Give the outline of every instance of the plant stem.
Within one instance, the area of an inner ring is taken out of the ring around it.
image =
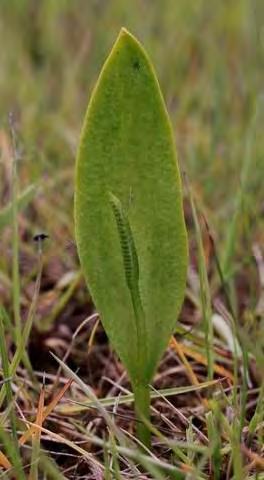
[[[6,382],[5,385],[5,390],[6,394],[7,404],[10,408],[10,421],[13,440],[14,444],[14,448],[19,456],[19,448],[17,438],[16,417],[15,406],[13,398],[10,375],[10,367],[9,363],[7,347],[5,339],[5,329],[3,319],[4,315],[1,305],[0,308],[0,353],[3,371],[4,378]]]
[[[12,188],[12,256],[12,288],[13,302],[14,316],[15,326],[16,342],[18,346],[21,335],[21,327],[20,304],[20,288],[19,265],[19,246],[18,223],[18,219],[17,215],[18,211],[17,201],[18,193],[17,165],[18,159],[18,155],[16,147],[16,142],[15,133],[12,114],[9,114],[9,122],[11,134],[12,147],[13,151],[12,166],[12,176],[11,180]]]
[[[148,385],[142,384],[134,384],[133,386],[135,407],[136,418],[137,424],[136,428],[137,434],[138,439],[148,448],[150,448],[151,436],[150,431],[147,426],[143,420],[145,419],[148,423],[150,420],[150,390]]]
[[[138,286],[137,284],[135,289],[131,291],[132,302],[134,309],[136,322],[137,340],[138,362],[138,380],[134,383],[133,387],[135,402],[135,411],[137,424],[136,426],[137,438],[149,449],[151,445],[151,435],[148,426],[143,422],[144,418],[148,422],[150,422],[150,391],[148,383],[144,382],[144,378],[140,378],[145,369],[145,364],[147,357],[147,339],[144,312],[142,306]]]
[[[206,261],[201,230],[196,207],[189,184],[186,181],[188,190],[195,229],[198,252],[198,266],[200,285],[201,313],[202,312],[205,330],[205,341],[208,369],[208,373],[207,377],[209,381],[213,379],[214,375],[214,336],[212,320],[211,295],[207,271]]]

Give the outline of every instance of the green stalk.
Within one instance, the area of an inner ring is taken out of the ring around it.
[[[245,478],[245,474],[243,466],[243,460],[241,452],[240,441],[240,421],[236,418],[235,418],[232,426],[231,437],[232,458],[233,468],[233,476],[234,480],[244,480]]]
[[[205,343],[208,368],[208,372],[207,376],[208,380],[212,380],[214,376],[214,336],[212,318],[211,295],[207,271],[205,255],[204,250],[201,230],[197,212],[191,189],[186,177],[186,182],[188,190],[192,213],[195,228],[197,248],[198,250],[198,267],[200,286],[201,312],[202,311],[205,334]]]
[[[53,459],[46,454],[40,451],[39,460],[41,470],[52,480],[66,480],[66,477],[60,472],[58,467]]]
[[[151,435],[149,429],[142,419],[146,419],[150,423],[150,392],[149,385],[144,382],[144,378],[141,378],[141,375],[144,371],[144,364],[146,356],[146,330],[144,314],[141,302],[138,286],[137,284],[137,288],[131,290],[131,296],[135,314],[137,335],[138,365],[138,381],[133,386],[136,418],[137,426],[136,424],[137,438],[148,448],[150,448],[151,442]]]
[[[12,192],[12,281],[13,285],[12,289],[15,330],[16,342],[18,346],[21,335],[21,326],[20,303],[20,289],[19,266],[19,246],[18,223],[18,215],[17,217],[18,209],[17,201],[18,193],[17,164],[18,158],[16,147],[16,142],[14,129],[12,115],[10,115],[9,120],[11,134],[13,154],[12,165],[12,176],[11,180]]]
[[[226,242],[223,254],[222,263],[222,268],[225,279],[227,279],[230,283],[230,277],[234,277],[231,270],[232,262],[234,258],[236,248],[239,243],[239,239],[238,237],[245,196],[249,187],[250,177],[253,170],[253,166],[252,163],[254,159],[254,155],[252,154],[252,150],[256,133],[256,127],[259,114],[258,108],[256,108],[250,123],[245,143],[245,156],[241,167],[240,186],[235,199],[234,215],[231,221],[227,223],[229,228],[226,234]]]
[[[19,243],[18,220],[19,199],[18,198],[18,183],[17,168],[18,156],[16,144],[16,137],[14,124],[12,114],[9,114],[9,122],[12,146],[12,151],[13,155],[12,160],[12,176],[11,180],[12,194],[11,203],[12,225],[12,293],[13,301],[14,323],[15,340],[17,348],[19,348],[22,335],[22,328],[20,306],[20,285],[19,262]],[[23,354],[23,361],[26,368],[32,374],[31,364],[26,351]]]
[[[14,441],[13,437],[11,437],[7,431],[6,427],[1,425],[0,428],[0,439],[1,443],[4,447],[6,454],[12,465],[12,474],[7,478],[12,478],[18,480],[26,480],[26,478],[23,467],[22,460],[16,445]]]
[[[17,455],[19,455],[19,449],[17,437],[17,433],[16,416],[15,407],[13,398],[10,375],[10,368],[7,349],[5,338],[5,330],[3,320],[4,315],[3,314],[2,308],[0,305],[0,352],[1,358],[4,377],[6,382],[4,386],[6,394],[7,405],[11,406],[10,407],[10,422],[13,440]]]
[[[133,385],[135,411],[136,415],[136,420],[137,424],[136,426],[137,438],[148,448],[150,448],[151,439],[151,435],[149,430],[144,421],[145,418],[148,423],[150,420],[150,390],[148,385],[139,383]]]
[[[264,418],[264,381],[263,379],[262,384],[260,390],[258,399],[254,414],[249,423],[248,431],[249,433],[249,438],[251,441],[258,425],[260,425]]]
[[[212,404],[213,411],[209,411],[206,415],[206,419],[208,435],[210,450],[210,460],[212,464],[213,476],[214,480],[220,480],[221,472],[221,436],[219,430],[219,411],[218,406],[215,402],[214,404]]]
[[[21,360],[25,358],[27,344],[35,316],[40,287],[42,271],[43,267],[43,261],[42,256],[40,251],[39,262],[39,269],[32,301],[29,311],[27,319],[21,335],[20,341],[18,343],[17,348],[9,367],[10,376],[12,377],[14,376],[19,365]],[[5,385],[0,391],[0,407],[2,406],[6,393]]]

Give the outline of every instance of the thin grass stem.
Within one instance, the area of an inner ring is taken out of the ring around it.
[[[19,245],[18,222],[18,206],[17,202],[18,194],[18,183],[17,170],[18,154],[16,145],[16,141],[13,117],[11,113],[9,115],[9,123],[11,135],[12,149],[12,175],[11,179],[12,197],[12,286],[13,304],[15,328],[16,341],[18,345],[21,335],[21,326],[20,303],[20,288],[19,265]]]

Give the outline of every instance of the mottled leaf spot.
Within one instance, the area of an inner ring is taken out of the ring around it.
[[[137,59],[133,61],[133,67],[135,70],[139,70],[140,68],[140,63]]]

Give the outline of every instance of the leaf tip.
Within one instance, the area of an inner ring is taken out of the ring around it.
[[[133,43],[135,46],[135,44],[139,46],[140,44],[140,43],[137,39],[129,30],[124,27],[122,27],[120,31],[117,40],[117,44],[120,40],[121,41],[125,43]]]
[[[120,37],[126,37],[130,38],[134,36],[128,31],[130,30],[126,29],[128,28],[122,27],[119,34]]]

